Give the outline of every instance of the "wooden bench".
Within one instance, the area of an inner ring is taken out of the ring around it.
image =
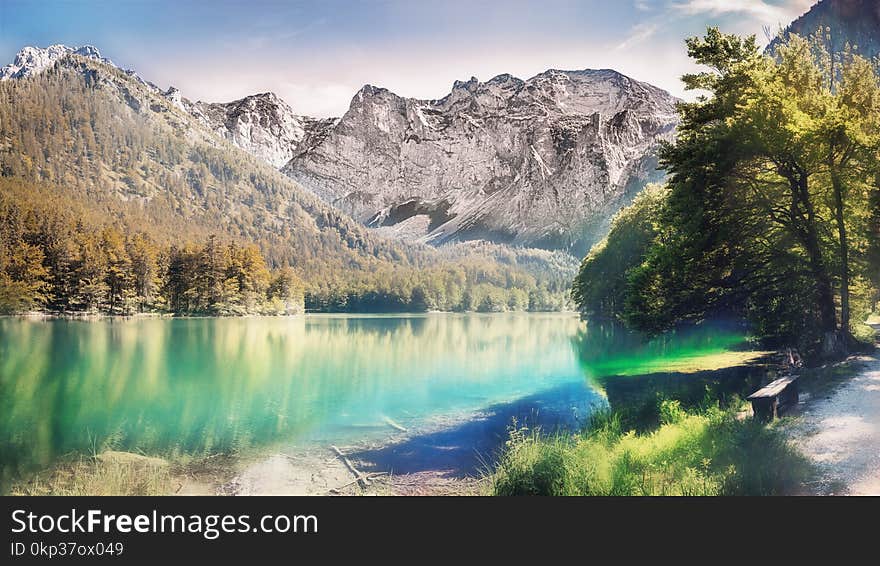
[[[788,376],[775,380],[747,397],[751,403],[755,417],[767,421],[778,417],[788,409],[798,404],[799,398],[797,382],[799,376]]]

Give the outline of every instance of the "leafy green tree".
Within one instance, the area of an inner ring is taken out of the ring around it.
[[[626,286],[631,270],[643,262],[650,246],[657,236],[659,220],[667,192],[664,186],[655,185],[647,187],[636,197],[631,205],[621,210],[612,220],[609,233],[604,239],[595,245],[584,259],[572,287],[572,297],[581,312],[596,316],[617,316],[622,312],[626,296]]]
[[[710,28],[704,37],[687,40],[688,54],[707,70],[682,77],[688,87],[710,93],[680,107],[681,120],[676,141],[661,148],[661,164],[670,173],[668,192],[653,214],[657,222],[649,232],[632,220],[628,228],[615,231],[585,259],[572,294],[583,310],[611,311],[634,327],[657,333],[681,322],[722,315],[750,318],[762,338],[798,345],[816,356],[836,356],[846,352],[851,343],[851,298],[855,287],[859,304],[865,303],[871,263],[873,207],[870,200],[877,174],[880,87],[874,65],[852,53],[828,54],[818,39],[808,40],[794,35],[777,47],[774,58],[759,53],[754,37],[742,38]],[[638,219],[639,206],[621,213],[621,219]],[[622,266],[603,260],[619,256]]]

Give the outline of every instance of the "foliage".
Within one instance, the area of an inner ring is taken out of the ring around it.
[[[83,215],[75,204],[20,181],[0,180],[0,241],[3,251],[0,255],[0,312],[9,313],[40,309],[58,312],[97,312],[111,314],[131,314],[136,312],[169,311],[178,314],[288,314],[302,311],[303,287],[298,278],[288,270],[269,271],[259,250],[254,244],[242,246],[233,241],[223,245],[216,236],[210,235],[204,244],[161,245],[144,233],[110,225]]]
[[[648,248],[657,236],[660,210],[667,194],[666,186],[649,185],[636,197],[631,205],[622,209],[612,219],[609,234],[595,245],[584,259],[572,287],[572,298],[582,311],[592,315],[614,316],[621,312],[625,302],[627,281],[632,269],[644,261]]]
[[[640,434],[622,429],[620,420],[614,413],[600,414],[589,429],[580,434],[543,436],[534,431],[514,430],[493,476],[494,493],[498,495],[639,495],[775,495],[793,493],[811,473],[806,461],[785,439],[782,433],[752,420],[738,420],[734,411],[711,408],[692,413],[686,412],[674,401],[663,401],[659,409],[663,423],[654,431]]]

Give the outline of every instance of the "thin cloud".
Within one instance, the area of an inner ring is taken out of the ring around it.
[[[623,50],[640,43],[654,36],[660,26],[656,23],[652,22],[647,22],[633,26],[628,37],[622,42],[615,47],[615,50]]]

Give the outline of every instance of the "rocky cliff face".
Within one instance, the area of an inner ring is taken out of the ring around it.
[[[842,52],[848,43],[859,54],[869,59],[880,55],[880,0],[822,0],[814,5],[810,10],[791,23],[783,32],[783,37],[790,32],[806,37],[815,33],[821,28],[830,40],[830,47],[833,52]],[[776,39],[767,47],[771,53],[780,40]]]
[[[187,105],[187,110],[211,130],[243,149],[278,168],[282,167],[291,159],[303,140],[322,128],[326,122],[295,114],[289,105],[272,93],[264,93],[249,96],[229,103],[209,103],[199,102]]]
[[[664,91],[611,70],[560,71],[551,69],[526,81],[504,74],[482,83],[476,79],[455,83],[450,94],[439,100],[420,100],[400,97],[385,89],[366,85],[355,96],[347,113],[335,124],[302,141],[283,171],[344,211],[368,225],[407,237],[435,243],[475,239],[584,252],[603,230],[608,218],[635,192],[662,175],[656,169],[656,151],[659,140],[672,137],[677,120],[674,97]]]

